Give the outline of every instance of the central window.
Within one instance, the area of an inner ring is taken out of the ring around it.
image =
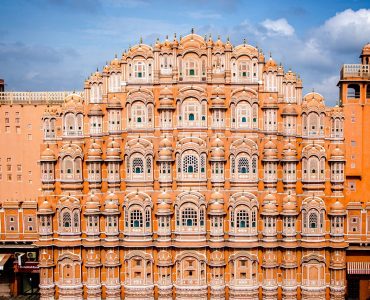
[[[198,158],[193,155],[187,155],[184,157],[183,164],[183,172],[186,173],[197,173],[198,171]]]
[[[182,213],[182,226],[197,226],[197,213],[194,209],[190,208],[185,208]]]

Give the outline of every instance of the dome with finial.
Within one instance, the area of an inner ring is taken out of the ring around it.
[[[343,204],[338,200],[337,198],[335,202],[331,204],[330,209],[328,214],[331,215],[345,215],[346,213],[346,211]]]
[[[224,160],[225,154],[224,148],[222,147],[217,147],[213,149],[212,148],[210,155],[211,153],[211,160],[213,161],[218,160],[216,161],[223,160]]]
[[[107,109],[122,108],[122,105],[120,99],[114,95],[113,97],[109,98],[108,97],[108,102]]]
[[[208,210],[209,208],[209,215],[225,215],[226,213],[224,208],[223,201],[212,201],[209,205]]]
[[[283,204],[283,209],[281,213],[283,215],[298,215],[297,209],[297,205],[295,201],[288,201]]]
[[[102,150],[100,144],[96,143],[95,140],[90,144],[90,145],[88,149],[88,153],[87,155],[89,159],[96,158],[101,158],[102,154]]]
[[[104,114],[102,110],[102,109],[99,104],[95,104],[91,106],[88,113],[88,116],[103,116]]]
[[[161,148],[163,149],[159,150],[158,155],[158,161],[170,161],[174,160],[172,158],[172,150],[169,148]]]
[[[294,106],[290,103],[289,103],[285,105],[284,106],[281,114],[283,115],[287,115],[296,116],[298,115],[297,111]]]
[[[46,149],[42,151],[40,159],[42,161],[56,161],[56,157],[53,150],[49,148],[49,146],[48,144]]]
[[[277,147],[275,143],[270,139],[269,141],[265,143],[264,148],[264,152],[263,150],[264,156],[264,160],[276,160],[277,158]]]
[[[282,153],[283,157],[282,161],[296,161],[297,159],[297,153],[296,146],[289,141],[289,142],[284,144],[283,150]]]
[[[331,153],[330,151],[331,156],[329,161],[343,161],[344,159],[344,152],[337,144],[336,147],[331,149]]]
[[[296,199],[294,195],[292,195],[289,191],[288,195],[286,195],[283,199],[283,203],[289,202],[293,202],[296,203]]]
[[[213,191],[210,197],[211,202],[212,201],[215,201],[223,203],[224,199],[224,195],[217,190],[215,191]]]
[[[38,209],[38,213],[41,214],[49,214],[53,213],[52,205],[51,205],[49,201],[45,198],[41,204],[39,205]]]
[[[110,192],[106,195],[105,200],[107,202],[111,202],[111,201],[119,203],[117,202],[119,202],[119,198],[117,194],[113,192]]]
[[[117,54],[115,54],[115,58],[110,62],[110,64],[114,69],[118,69],[119,70],[121,66],[121,61],[117,58]]]
[[[158,195],[158,200],[160,201],[164,201],[168,203],[169,203],[173,200],[171,200],[171,195],[170,193],[166,191],[161,191],[163,192]]]
[[[264,66],[263,71],[266,72],[273,71],[271,72],[277,71],[277,64],[270,55],[269,59],[267,61]]]
[[[119,211],[117,202],[113,200],[109,200],[107,201],[106,199],[104,206],[104,212],[107,213],[118,213]]]
[[[270,193],[266,194],[263,200],[264,203],[267,202],[265,203],[270,202],[276,202],[276,198],[275,195],[271,194],[273,193]]]
[[[370,42],[366,44],[365,44],[362,49],[362,51],[360,57],[362,58],[364,56],[369,56],[370,54]],[[370,63],[369,61],[368,64]]]
[[[159,148],[172,148],[172,143],[170,139],[169,140],[167,136],[165,136],[159,143]]]
[[[211,148],[215,148],[224,147],[224,142],[220,139],[218,135],[213,139],[212,138],[211,145],[210,144]]]
[[[270,202],[265,202],[262,209],[261,215],[267,215],[274,216],[278,215],[278,212],[276,202],[272,201]]]
[[[162,201],[158,204],[156,214],[159,215],[168,215],[172,214],[171,207],[171,205],[165,201]]]
[[[160,103],[159,109],[175,109],[175,105],[173,93],[171,89],[167,86],[164,87],[164,88],[160,90],[159,99],[159,105]]]
[[[113,139],[113,140],[110,141],[107,146],[107,158],[109,157],[110,159],[115,158],[115,159],[120,157],[121,151],[119,143]]]

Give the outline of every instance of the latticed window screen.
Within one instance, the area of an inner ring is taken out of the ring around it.
[[[253,157],[252,160],[252,172],[255,173],[257,172],[257,157]]]
[[[309,215],[309,228],[318,228],[318,217],[317,213],[313,212],[312,211]]]
[[[240,174],[244,174],[249,173],[250,169],[249,165],[249,161],[247,157],[240,157],[238,161],[238,173]]]
[[[151,213],[149,209],[147,209],[146,212],[146,225],[144,225],[148,228],[150,227]]]
[[[198,171],[198,159],[196,156],[192,155],[185,155],[183,161],[183,172],[186,173],[197,173]]]
[[[204,209],[201,209],[200,212],[200,225],[203,226],[204,224]]]
[[[63,227],[67,228],[71,227],[71,217],[70,213],[65,211],[63,214]]]
[[[138,174],[143,173],[144,170],[143,165],[143,160],[140,158],[134,158],[132,162],[132,171],[133,173],[137,173]]]
[[[192,208],[188,208],[190,207],[186,208],[182,211],[182,226],[197,226],[198,222],[197,221],[197,212]]]
[[[150,174],[151,172],[151,158],[149,157],[147,157],[146,160],[147,173]]]
[[[242,211],[238,211],[236,217],[237,228],[242,228],[249,227],[249,215],[247,211],[245,210],[240,210]]]
[[[131,227],[136,228],[143,227],[143,219],[142,212],[139,210],[132,210],[130,214],[131,223]]]
[[[252,222],[251,226],[254,227],[256,227],[257,223],[256,220],[257,218],[256,217],[257,215],[255,210],[253,210],[252,213]]]
[[[74,213],[74,227],[79,227],[79,213],[80,212],[76,211]]]
[[[201,172],[203,173],[205,172],[206,158],[206,157],[203,153],[201,156]]]

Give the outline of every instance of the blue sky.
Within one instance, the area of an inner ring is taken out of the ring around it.
[[[138,43],[141,36],[145,43],[152,44],[158,36],[162,40],[167,34],[171,39],[176,32],[178,36],[188,34],[193,26],[196,33],[203,35],[211,33],[215,39],[219,34],[224,41],[229,36],[234,45],[240,44],[245,37],[248,43],[261,47],[268,58],[270,51],[277,62],[282,62],[286,70],[290,68],[300,74],[303,79],[305,93],[314,89],[326,97],[328,104],[336,104],[338,92],[336,85],[341,65],[345,63],[357,63],[359,54],[363,45],[370,41],[370,1],[352,0],[323,0],[319,1],[281,0],[269,1],[207,0],[180,0],[164,1],[134,0],[0,0],[2,13],[0,20],[0,78],[4,78],[7,84],[6,90],[22,90],[26,91],[82,89],[84,79],[97,68],[101,69],[107,60],[111,60],[116,52],[119,55],[131,45]]]

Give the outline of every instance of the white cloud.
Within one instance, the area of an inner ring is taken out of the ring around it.
[[[291,36],[293,35],[295,30],[294,29],[288,22],[285,18],[282,18],[274,20],[268,19],[264,20],[261,24],[263,28],[265,28],[267,32],[266,32],[268,36]]]
[[[330,48],[335,51],[346,52],[357,50],[362,47],[364,43],[370,41],[370,9],[362,9],[355,11],[351,9],[347,9],[326,20],[325,23],[314,32],[314,36],[323,48]]]

